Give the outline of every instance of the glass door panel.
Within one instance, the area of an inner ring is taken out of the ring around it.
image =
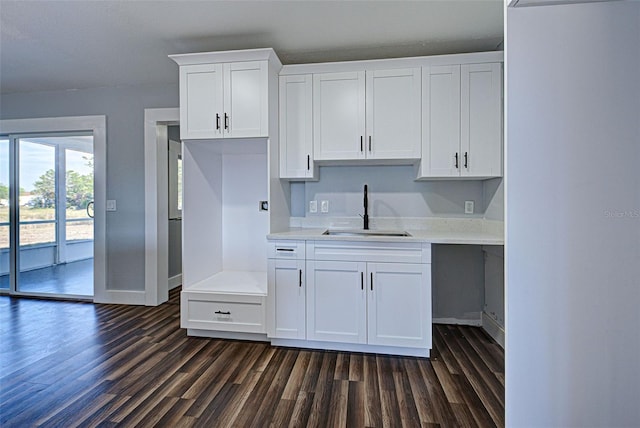
[[[17,291],[23,293],[84,296],[93,296],[93,220],[87,213],[93,198],[93,138],[88,136],[25,137],[17,139],[18,151],[20,200],[18,209],[19,227],[19,246]]]
[[[9,202],[9,182],[10,173],[9,152],[9,138],[0,138],[0,290],[8,290],[10,287],[10,243],[9,245],[10,233]]]

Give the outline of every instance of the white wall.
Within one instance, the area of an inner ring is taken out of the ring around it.
[[[507,87],[506,265],[507,269],[506,422],[508,427],[623,427],[640,426],[640,65],[640,1],[615,2],[515,8],[508,8],[506,41]]]
[[[107,115],[107,199],[117,199],[117,212],[107,212],[106,221],[107,259],[107,288],[114,290],[144,290],[144,108],[178,107],[178,83],[172,85],[132,86],[87,89],[68,91],[3,94],[0,98],[0,119],[96,115]]]

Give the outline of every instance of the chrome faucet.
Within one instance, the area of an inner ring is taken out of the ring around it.
[[[368,204],[368,187],[366,183],[364,186],[364,212],[363,219],[364,223],[363,226],[364,230],[368,230],[369,229],[369,225]]]

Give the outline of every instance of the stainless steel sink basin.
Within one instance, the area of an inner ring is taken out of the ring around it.
[[[362,237],[371,236],[396,237],[408,237],[412,235],[404,231],[397,231],[375,230],[353,229],[328,229],[322,235],[345,236],[364,236]]]

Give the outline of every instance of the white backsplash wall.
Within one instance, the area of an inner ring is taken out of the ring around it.
[[[483,218],[485,211],[483,182],[475,180],[415,181],[415,170],[413,166],[326,166],[320,168],[320,178],[319,182],[291,183],[292,217],[313,216],[356,216],[363,213],[363,185],[368,183],[369,207],[369,216],[374,217],[450,217]],[[468,200],[475,201],[474,215],[464,214],[464,203]],[[309,204],[310,200],[318,200],[318,213],[309,213]],[[320,213],[321,200],[329,200],[329,213]]]

